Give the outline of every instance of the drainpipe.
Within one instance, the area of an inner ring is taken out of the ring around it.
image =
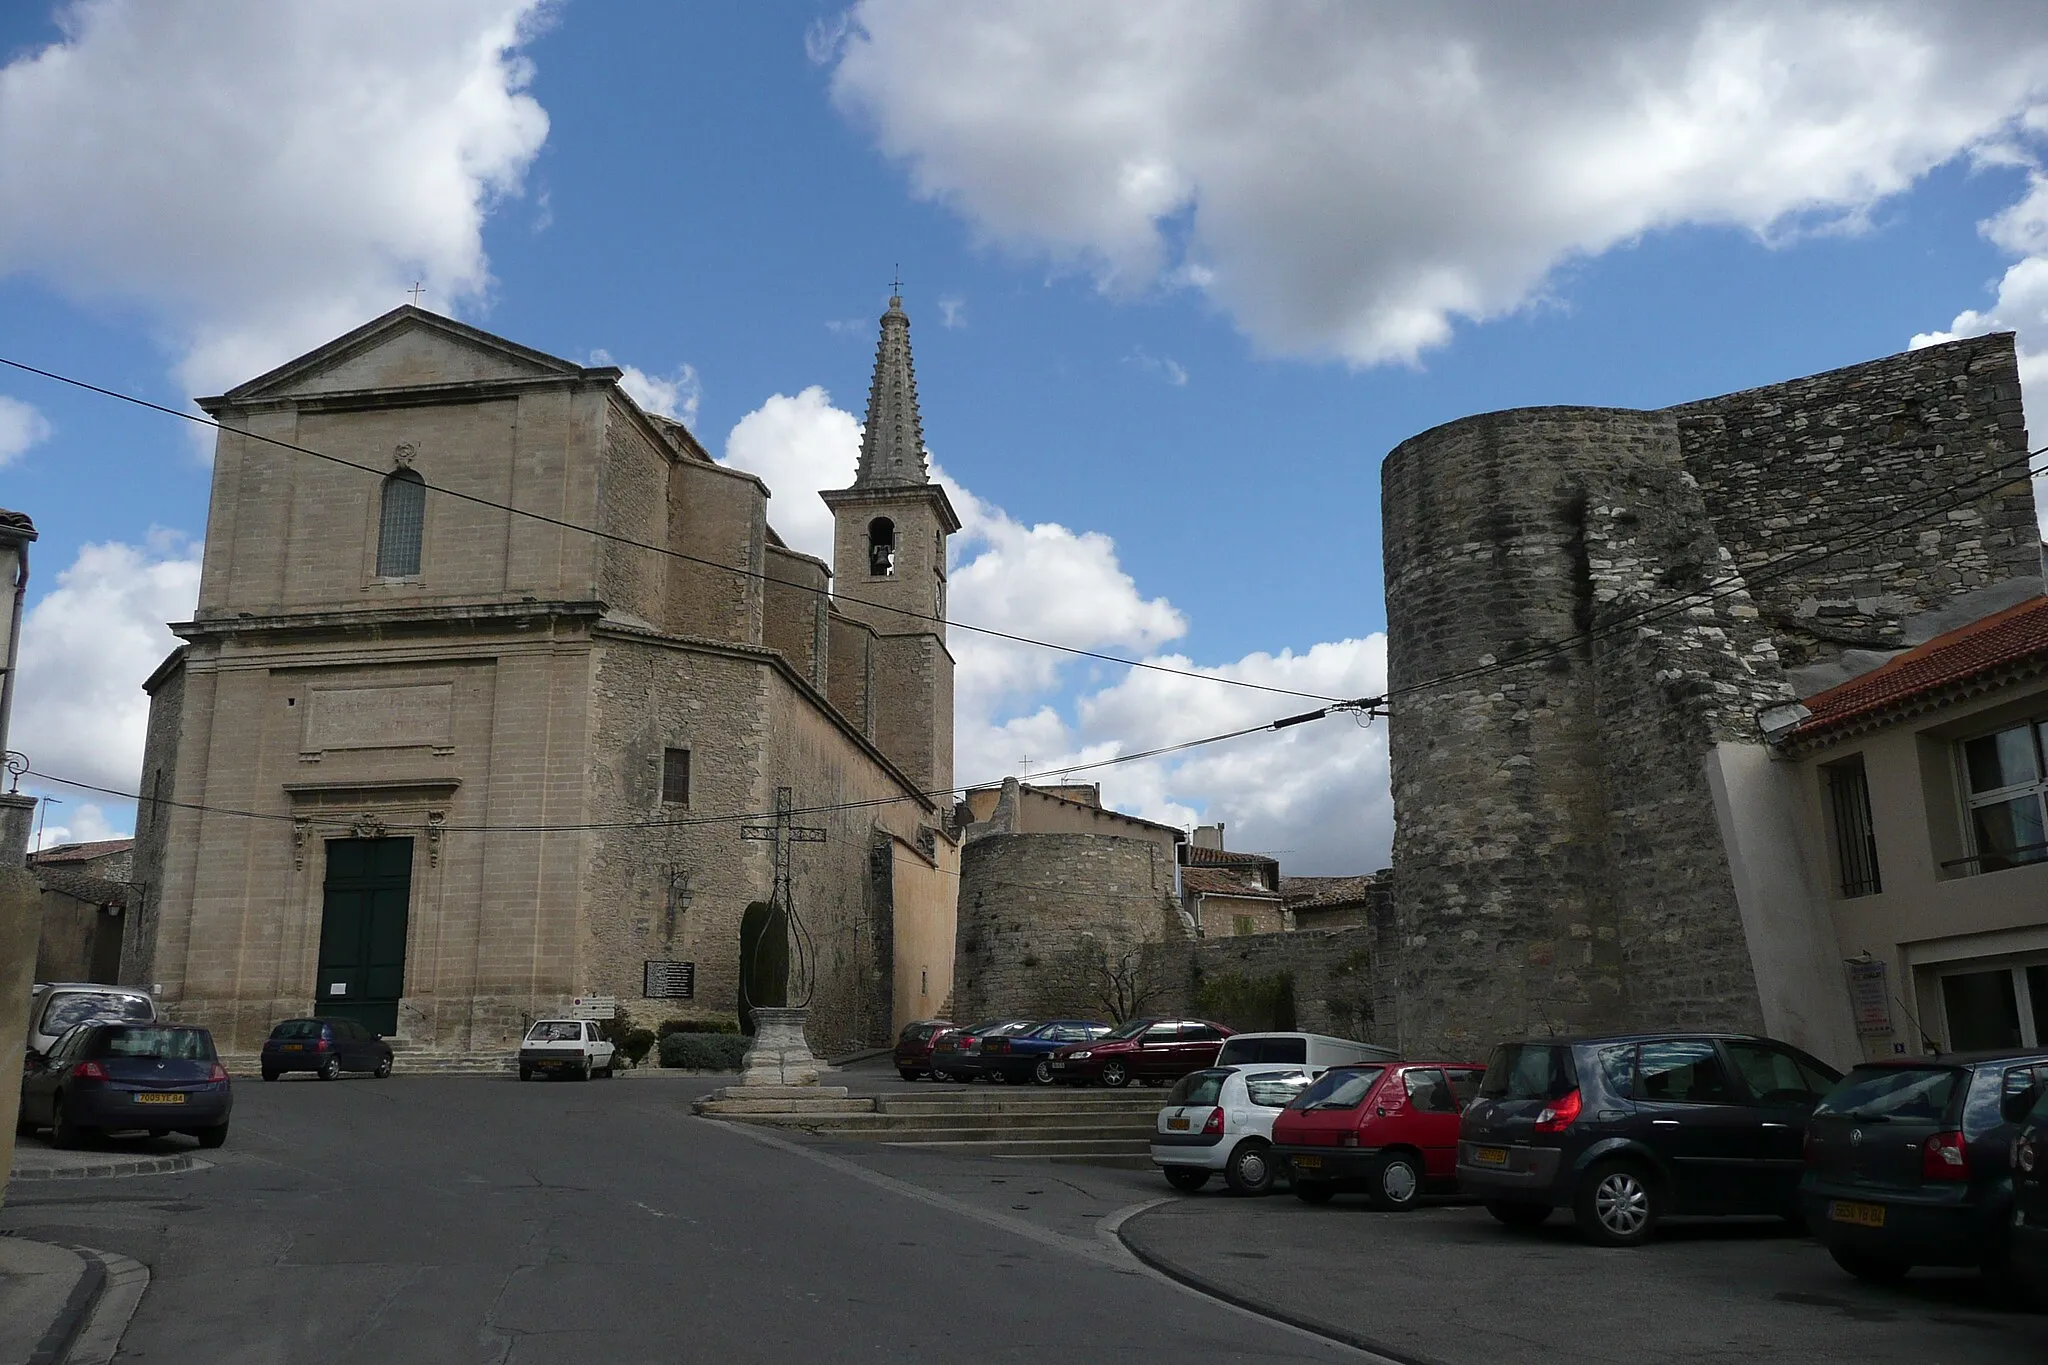
[[[38,538],[30,517],[25,514],[0,509],[0,546],[12,553],[13,593],[4,649],[4,675],[0,675],[0,750],[6,749],[15,691],[19,643],[29,572],[28,544]]]

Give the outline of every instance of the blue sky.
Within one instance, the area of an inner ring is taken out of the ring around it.
[[[830,483],[864,403],[878,314],[900,263],[932,455],[979,510],[961,544],[955,617],[1343,696],[1371,690],[1382,673],[1377,465],[1401,438],[1468,412],[1541,402],[1657,406],[1872,358],[1944,330],[2018,326],[2027,347],[2047,311],[2048,193],[2039,189],[2048,61],[2025,7],[1668,5],[1651,16],[1529,5],[1508,22],[1475,5],[1416,19],[1399,7],[1083,6],[520,4],[301,6],[109,2],[0,9],[0,354],[171,404],[233,384],[401,301],[416,277],[429,305],[545,351],[635,367],[642,401],[681,413],[707,447],[770,477],[778,527],[819,520],[808,489]],[[202,443],[173,420],[0,372],[0,504],[29,511],[41,529],[17,745],[48,770],[124,786],[139,765],[140,681],[171,641],[159,623],[190,597],[209,484]],[[1229,819],[1233,845],[1285,851],[1297,872],[1379,867],[1389,831],[1383,736],[1343,722],[1104,779],[1111,799],[1159,819]],[[960,781],[1193,737],[1296,710],[1286,699],[989,649],[955,635],[963,673]],[[57,791],[74,837],[127,827],[127,808]]]

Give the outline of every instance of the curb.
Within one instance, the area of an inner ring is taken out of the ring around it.
[[[25,1365],[62,1365],[84,1325],[106,1282],[105,1266],[91,1253],[79,1254],[75,1248],[63,1247],[78,1255],[85,1268],[66,1301],[29,1357]]]
[[[1168,1201],[1143,1210],[1116,1226],[1114,1235],[1125,1250],[1147,1267],[1199,1293],[1251,1313],[1403,1365],[1444,1365],[1433,1357],[1417,1355],[1326,1321],[1280,1309],[1261,1301],[1236,1288],[1183,1269],[1136,1244],[1125,1229],[1148,1213],[1178,1201]]]
[[[15,1182],[63,1179],[112,1178],[173,1173],[208,1168],[212,1165],[185,1153],[167,1156],[135,1159],[61,1168],[26,1168],[16,1165],[11,1174],[10,1183]]]
[[[104,1281],[73,1337],[68,1351],[59,1358],[63,1365],[110,1365],[118,1352],[121,1340],[152,1278],[147,1267],[129,1257],[85,1247],[68,1247],[100,1269]]]

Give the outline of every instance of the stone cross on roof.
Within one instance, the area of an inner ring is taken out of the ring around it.
[[[864,423],[856,487],[929,484],[928,462],[924,447],[909,335],[909,321],[899,294],[891,294],[887,311],[881,317],[881,331],[868,409]]]

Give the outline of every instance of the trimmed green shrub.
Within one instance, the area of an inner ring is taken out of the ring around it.
[[[657,1038],[663,1038],[676,1033],[713,1034],[738,1034],[741,1030],[737,1021],[729,1019],[702,1019],[672,1018],[661,1023],[656,1030]]]
[[[626,1032],[617,1045],[619,1051],[633,1067],[638,1068],[657,1043],[657,1036],[651,1029],[635,1028]]]
[[[664,1067],[714,1071],[738,1071],[750,1042],[738,1033],[708,1033],[676,1031],[659,1039],[659,1064]]]

